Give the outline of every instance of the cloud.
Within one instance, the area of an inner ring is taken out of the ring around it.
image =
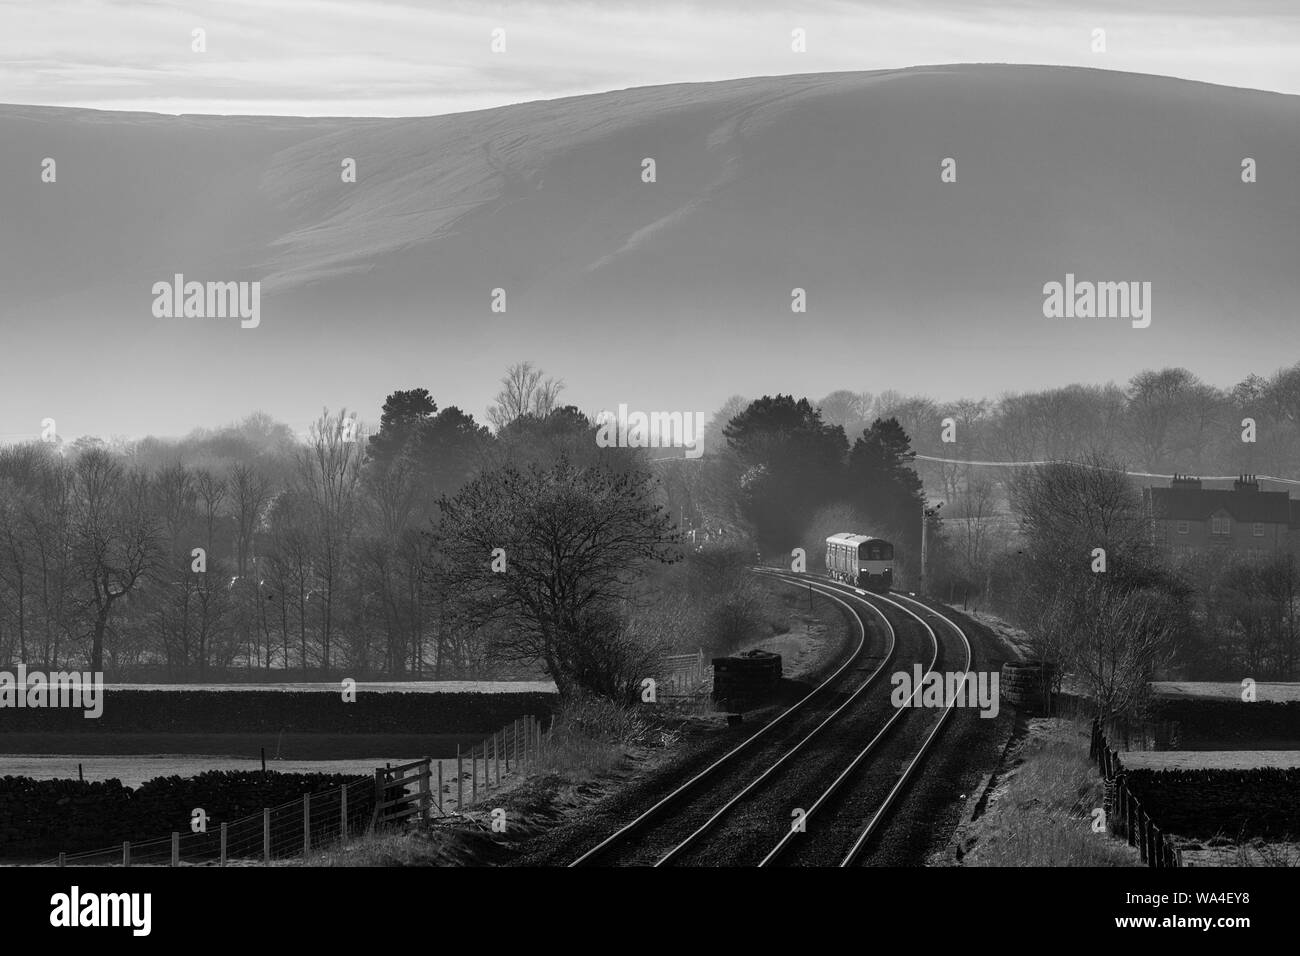
[[[239,0],[186,3],[44,0],[40,3],[0,2],[0,79],[8,102],[179,112],[286,112],[307,115],[429,115],[636,86],[766,75],[895,68],[928,63],[977,62],[1046,63],[1151,73],[1294,93],[1300,92],[1300,10],[1289,0],[1244,0],[1231,4],[1191,0],[1165,10],[1139,10],[1126,0],[1100,0],[1083,10],[1067,2],[938,0],[820,0],[808,2],[705,0],[660,4],[547,0],[505,4],[456,2],[431,5],[403,0]],[[790,30],[807,30],[807,53],[790,51]],[[506,30],[506,53],[493,54],[489,40],[495,27]],[[1091,30],[1107,30],[1107,53],[1091,52]],[[207,53],[191,51],[191,29],[207,31]]]

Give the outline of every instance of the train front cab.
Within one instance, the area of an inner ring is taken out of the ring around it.
[[[890,590],[892,585],[892,570],[894,551],[892,544],[880,539],[872,539],[861,544],[859,548],[859,586],[871,590],[886,592]]]
[[[892,582],[892,568],[886,568],[881,573],[873,574],[864,571],[859,574],[858,586],[864,589],[884,593],[891,590]]]

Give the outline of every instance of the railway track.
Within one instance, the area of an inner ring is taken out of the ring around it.
[[[907,758],[889,791],[874,801],[874,811],[846,844],[840,831],[832,836],[846,846],[841,866],[858,861],[949,716],[950,706],[935,719],[933,712],[890,705],[887,683],[878,680],[892,664],[923,662],[927,674],[945,661],[944,643],[926,617],[943,621],[964,647],[964,670],[970,670],[971,648],[960,628],[927,606],[898,595],[897,601],[809,575],[759,569],[786,583],[808,588],[843,607],[857,624],[859,640],[849,658],[825,681],[769,723],[570,864],[574,866],[619,863],[648,864],[771,865],[779,861],[797,863],[807,856],[806,847],[817,842],[825,857],[824,834],[809,825],[826,817],[844,820],[844,807],[861,804],[861,779],[898,726],[918,723],[918,714],[931,717],[921,744]],[[868,638],[873,626],[885,639],[883,652],[871,655]],[[802,808],[801,827],[791,824],[792,808]]]
[[[843,854],[837,853],[839,867],[848,867],[865,863],[867,847],[888,821],[901,795],[932,749],[939,734],[954,713],[955,701],[949,700],[936,716],[932,709],[911,707],[914,698],[922,692],[919,685],[873,738],[845,766],[839,775],[824,789],[804,815],[808,834],[787,833],[759,865],[806,862],[829,863],[827,842],[836,842],[827,830],[840,830],[839,844],[843,846],[845,836],[853,835]],[[872,593],[861,598],[891,606],[919,624],[929,635],[937,652],[931,671],[956,664],[954,670],[971,671],[974,650],[963,630],[945,615],[912,598],[895,593],[888,596]],[[814,813],[820,810],[827,814],[836,813],[838,826],[823,827],[816,840],[798,838],[811,836]],[[899,741],[894,754],[887,753],[886,734],[892,730],[900,736],[896,722],[911,722],[908,732],[911,742]],[[944,628],[955,654],[945,648],[939,632]],[[845,590],[857,592],[851,585],[842,585]]]

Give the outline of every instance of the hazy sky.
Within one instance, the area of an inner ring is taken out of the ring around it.
[[[408,116],[431,115],[626,87],[764,75],[891,68],[951,62],[998,62],[1090,66],[1292,93],[1300,92],[1300,5],[1293,0],[1186,0],[1175,2],[1016,0],[861,0],[642,2],[404,2],[400,0],[224,0],[188,3],[159,0],[0,0],[0,102],[165,112]],[[807,52],[791,51],[791,30],[806,29]],[[192,51],[192,30],[206,30],[206,53]],[[492,30],[505,30],[505,53],[491,52]],[[1094,29],[1105,30],[1105,53],[1092,52]]]

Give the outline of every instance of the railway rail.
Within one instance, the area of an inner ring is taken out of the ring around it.
[[[762,802],[782,799],[771,792],[779,783],[816,795],[802,816],[802,828],[788,827],[780,838],[747,850],[754,853],[756,865],[767,866],[799,853],[791,851],[818,838],[807,824],[828,814],[842,794],[857,787],[882,744],[901,721],[915,723],[921,713],[934,721],[884,797],[878,801],[839,862],[844,867],[859,861],[949,718],[954,703],[949,702],[935,720],[933,711],[896,707],[885,718],[879,713],[888,701],[873,692],[901,651],[900,627],[904,624],[928,637],[926,673],[934,672],[946,654],[938,631],[926,618],[934,619],[960,642],[965,672],[971,668],[972,648],[961,628],[939,612],[901,595],[883,596],[815,576],[768,569],[755,570],[786,583],[808,588],[841,606],[855,623],[859,640],[848,657],[828,678],[764,726],[572,862],[571,867],[625,861],[670,865],[693,861],[709,862],[709,847],[727,846],[733,854],[736,839],[755,843],[764,838],[747,832],[743,812],[762,812]],[[870,623],[886,638],[882,654],[869,654]],[[856,684],[854,678],[875,655],[880,661]],[[765,819],[782,819],[769,805]],[[857,743],[865,736],[871,736],[865,747]]]

